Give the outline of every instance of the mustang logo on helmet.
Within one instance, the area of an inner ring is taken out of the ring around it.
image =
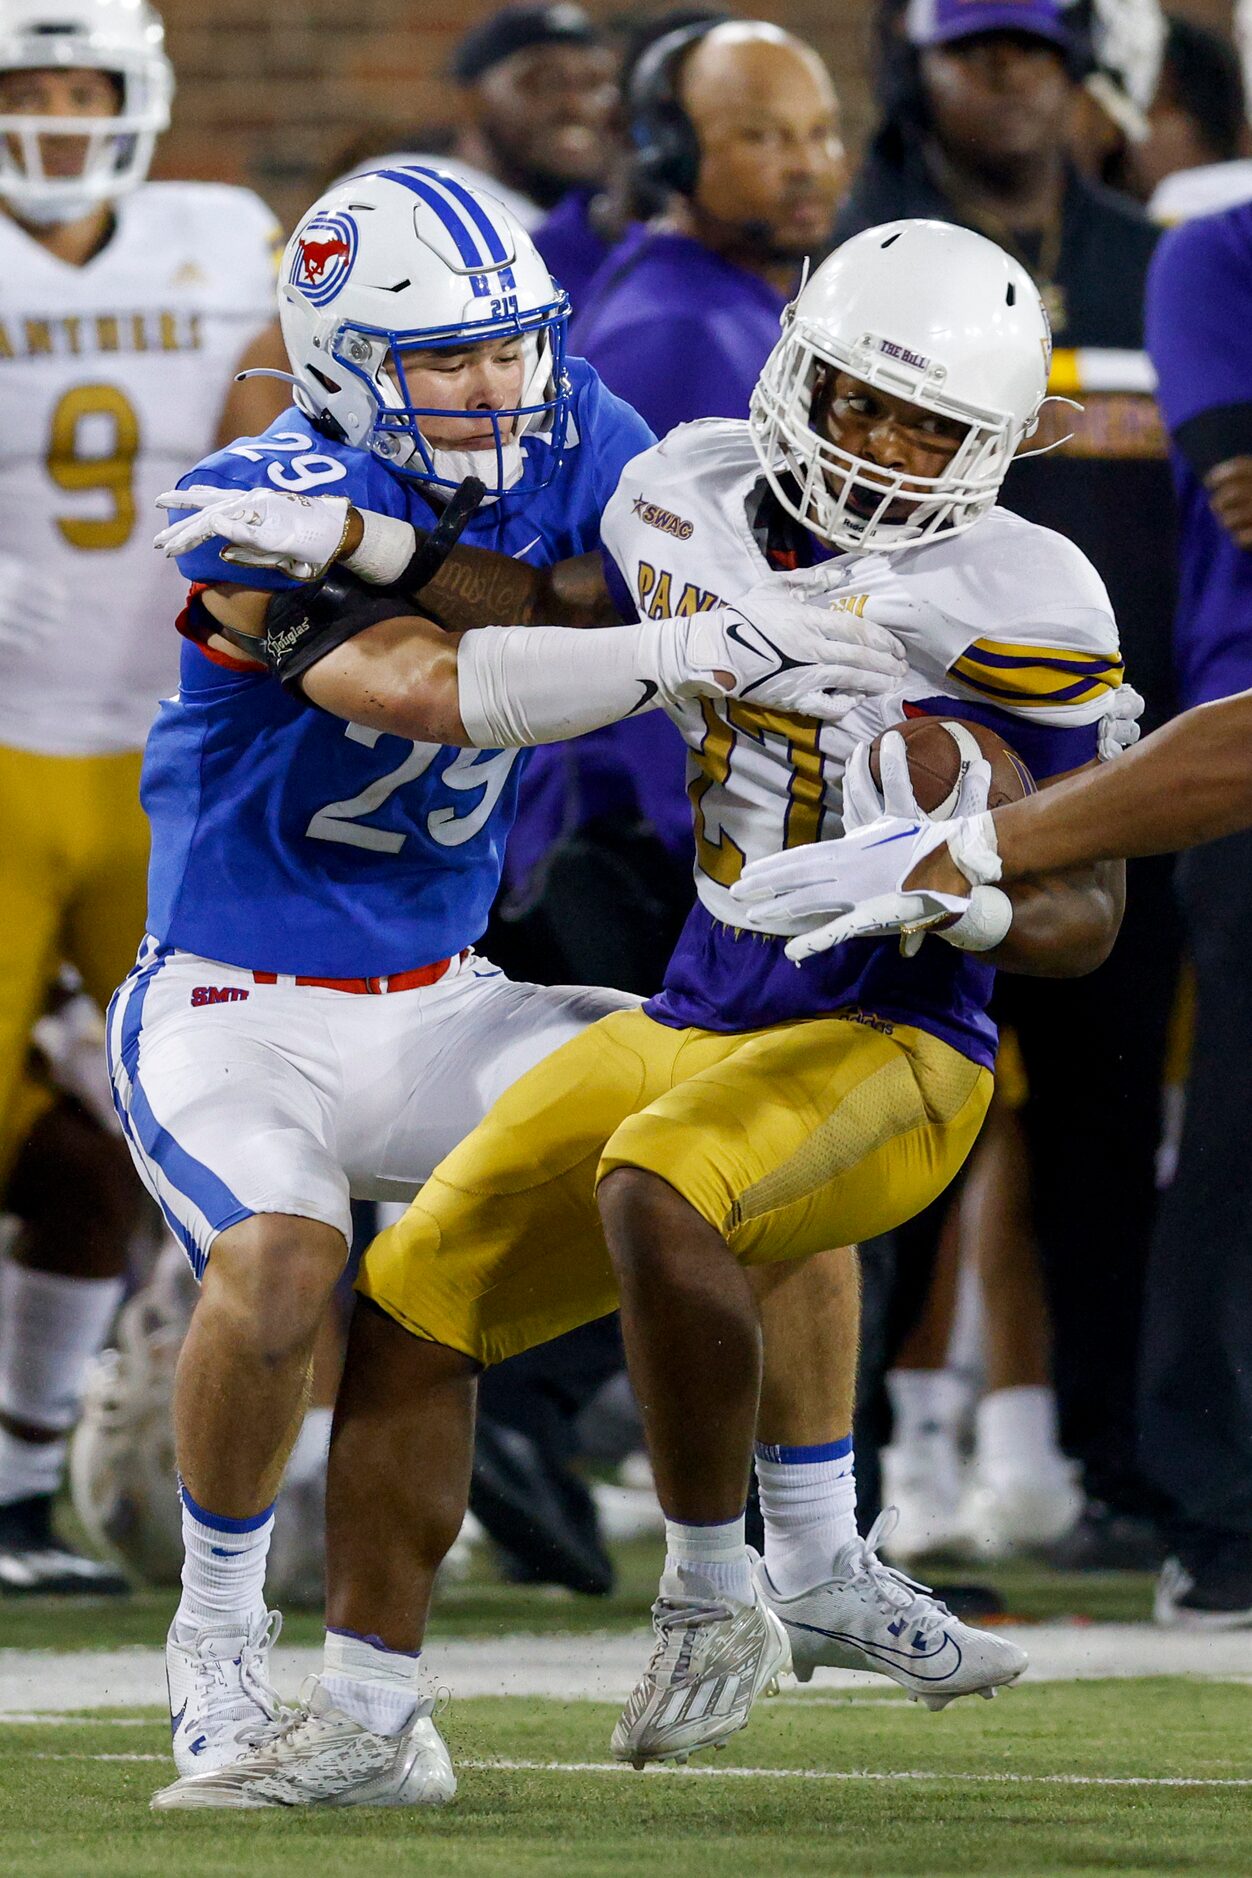
[[[342,212],[313,220],[298,238],[290,279],[292,284],[317,307],[329,302],[341,291],[349,276],[356,257],[358,241],[356,223],[349,214]]]

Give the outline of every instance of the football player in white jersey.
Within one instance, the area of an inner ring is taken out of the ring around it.
[[[158,15],[139,0],[0,0],[0,823],[0,904],[0,1180],[27,1221],[12,1253],[0,1262],[0,1592],[125,1589],[123,1580],[53,1542],[49,1514],[87,1365],[101,1344],[119,1300],[130,1178],[120,1141],[82,1142],[83,1118],[51,1115],[54,1094],[25,1077],[28,1042],[62,958],[70,960],[101,1005],[128,968],[143,930],[148,835],[137,794],[141,749],[158,700],[177,683],[177,650],[167,626],[181,590],[177,572],[151,555],[143,518],[173,472],[224,434],[260,428],[283,403],[268,383],[232,386],[236,365],[272,318],[274,218],[256,196],[238,187],[145,180],[156,137],[167,126],[173,82]],[[98,1168],[70,1178],[63,1156],[77,1141]],[[117,1156],[124,1197],[107,1199],[107,1164]],[[73,1230],[62,1201],[77,1205]]]
[[[761,1323],[745,1267],[770,1266],[781,1280],[822,1249],[889,1230],[938,1196],[972,1147],[989,1098],[996,1037],[986,1011],[995,966],[1064,976],[1091,969],[1108,952],[1121,914],[1119,870],[1088,869],[980,906],[913,957],[871,943],[797,972],[778,943],[746,936],[731,889],[753,857],[839,834],[848,757],[903,715],[963,716],[1000,730],[1043,782],[1094,761],[1123,680],[1115,623],[1100,578],[1073,545],[995,507],[999,487],[1045,396],[1050,346],[1040,297],[1023,268],[980,236],[941,224],[908,221],[865,233],[823,266],[798,299],[759,386],[750,422],[687,425],[628,465],[606,513],[602,538],[644,617],[700,612],[754,588],[769,571],[832,560],[825,577],[850,613],[889,623],[909,653],[904,681],[833,722],[716,699],[670,708],[688,740],[700,898],[656,1000],[601,1020],[522,1077],[438,1169],[406,1216],[367,1252],[331,1455],[328,1624],[357,1641],[354,1675],[397,1700],[422,1635],[434,1567],[461,1520],[473,1371],[610,1310],[617,1301],[668,1528],[655,1653],[613,1736],[613,1752],[641,1766],[721,1742],[745,1723],[754,1698],[789,1661],[806,1680],[816,1664],[876,1665],[931,1706],[1014,1679],[1026,1662],[1016,1645],[971,1631],[877,1559],[856,1533],[844,1383],[829,1373],[794,1376],[791,1409],[809,1432],[755,1449],[764,1509],[786,1542],[755,1572],[743,1540],[743,1505],[761,1394]],[[178,1782],[160,1804],[403,1803],[408,1734],[354,1723],[317,1692],[308,1713],[218,1772]],[[345,715],[366,682],[386,723],[388,648],[352,640],[303,672],[308,697]],[[275,547],[274,514],[250,519],[234,508],[221,517],[245,550]]]

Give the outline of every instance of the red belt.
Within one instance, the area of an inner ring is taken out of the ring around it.
[[[453,963],[465,958],[468,951],[462,951],[455,959],[447,958],[420,968],[380,977],[356,978],[331,978],[295,976],[294,985],[329,989],[345,993],[376,995],[400,992],[437,983],[447,972]],[[261,985],[275,985],[279,979],[279,974],[253,971],[254,982]]]

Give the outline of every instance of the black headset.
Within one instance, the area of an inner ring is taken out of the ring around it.
[[[678,97],[679,68],[687,51],[732,16],[716,15],[664,34],[645,50],[630,76],[626,95],[630,134],[636,153],[636,171],[639,181],[659,191],[691,195],[696,188],[701,155],[696,129]]]

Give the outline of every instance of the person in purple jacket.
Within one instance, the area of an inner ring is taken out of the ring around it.
[[[846,177],[836,94],[818,53],[767,22],[720,20],[682,28],[650,46],[633,74],[627,103],[640,176],[669,197],[661,219],[626,232],[575,309],[577,344],[613,389],[639,411],[659,437],[680,423],[703,417],[742,417],[806,258],[817,262],[825,253]]]

